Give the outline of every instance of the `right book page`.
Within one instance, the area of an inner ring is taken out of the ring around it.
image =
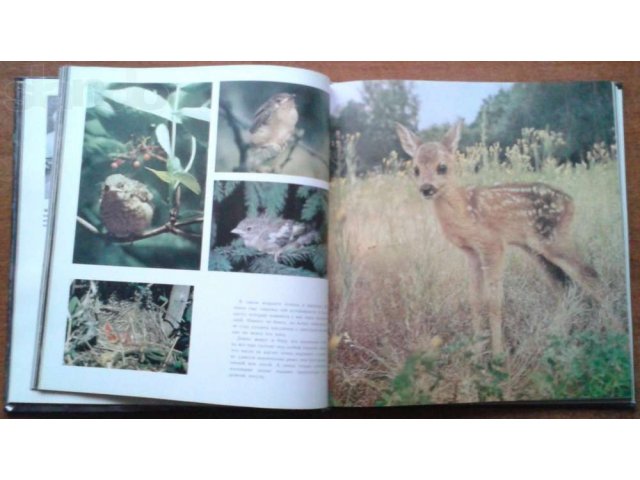
[[[334,406],[382,406],[490,402],[634,402],[625,196],[621,90],[609,82],[541,83],[504,83],[368,81],[332,85],[332,174],[330,194],[329,274],[330,282],[330,394]]]

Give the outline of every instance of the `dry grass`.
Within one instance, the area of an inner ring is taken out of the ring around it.
[[[167,333],[164,320],[166,313],[166,307],[138,299],[118,299],[111,297],[105,302],[101,301],[96,292],[89,290],[78,300],[70,302],[70,309],[64,359],[65,364],[76,366],[185,373],[187,369],[187,357],[184,352],[176,348],[180,339],[180,335],[172,335]]]
[[[480,346],[471,344],[471,324],[467,293],[467,268],[465,256],[442,236],[429,202],[420,196],[414,182],[398,168],[352,181],[336,178],[331,185],[330,280],[331,291],[330,312],[332,341],[331,364],[332,398],[336,405],[393,405],[397,404],[616,397],[630,394],[629,363],[623,234],[617,165],[599,150],[600,162],[589,168],[556,168],[550,158],[540,172],[529,171],[525,150],[510,150],[512,165],[508,168],[491,161],[491,155],[484,155],[485,167],[476,175],[471,167],[483,153],[477,149],[461,155],[462,182],[475,185],[519,181],[542,181],[563,189],[573,197],[576,204],[574,235],[581,254],[599,273],[608,290],[604,303],[596,305],[573,285],[565,292],[552,291],[534,264],[514,250],[509,251],[505,280],[504,334],[508,352],[500,361],[491,358],[488,338]]]

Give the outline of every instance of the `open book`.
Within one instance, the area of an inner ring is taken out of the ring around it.
[[[24,80],[21,97],[17,226],[8,404],[135,404],[158,401],[290,409],[490,402],[634,402],[621,89],[608,82],[541,84],[381,81],[334,83],[319,73],[289,68],[237,66],[151,69],[68,68],[62,69],[56,109],[56,81]],[[41,210],[51,184],[50,218],[46,242]],[[51,141],[55,114],[58,124],[55,147]]]

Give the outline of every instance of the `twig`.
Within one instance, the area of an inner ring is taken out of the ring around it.
[[[110,242],[117,243],[129,243],[159,235],[165,233],[173,233],[193,240],[200,239],[200,235],[194,234],[181,230],[181,227],[203,222],[203,217],[201,216],[174,223],[170,221],[163,225],[146,231],[140,234],[127,237],[116,237],[110,234],[100,232],[95,226],[78,216],[77,221],[79,224],[96,235]]]
[[[287,155],[284,161],[277,167],[279,171],[282,171],[288,162],[292,159],[294,150],[295,150],[297,146],[299,146],[303,135],[299,134],[301,133],[296,132],[296,134],[294,138],[294,141],[292,142]]]
[[[202,237],[200,235],[188,232],[185,231],[175,227],[176,226],[172,226],[170,230],[169,229],[170,232],[182,237],[192,240],[198,240]]]
[[[246,171],[247,153],[249,148],[248,144],[243,140],[242,131],[239,125],[240,122],[233,113],[230,106],[226,102],[222,102],[220,106],[225,116],[226,121],[232,130],[234,140],[239,150],[240,155],[239,164],[239,171]]]
[[[329,166],[329,162],[327,158],[319,153],[315,150],[305,144],[301,142],[296,146],[306,151],[311,155],[315,157],[328,167]]]
[[[93,233],[98,235],[102,235],[102,234],[97,228],[87,221],[83,219],[79,216],[77,216],[77,220],[79,224],[87,229]]]
[[[181,337],[177,336],[172,345],[163,363],[162,367],[163,369],[166,368],[167,363],[170,357],[174,350],[177,343],[180,338]]]

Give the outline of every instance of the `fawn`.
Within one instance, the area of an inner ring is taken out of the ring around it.
[[[570,280],[575,281],[598,301],[602,298],[597,272],[580,259],[571,238],[570,228],[574,211],[573,199],[563,192],[543,183],[515,183],[486,187],[462,187],[456,181],[456,152],[463,122],[458,122],[445,135],[441,142],[422,142],[415,133],[398,123],[396,129],[403,149],[413,160],[413,168],[420,191],[425,198],[432,199],[436,215],[446,238],[465,253],[470,267],[470,301],[474,336],[480,334],[483,315],[488,314],[493,355],[504,353],[502,326],[503,282],[505,250],[508,245],[516,246],[532,256],[544,270],[551,281],[565,284]]]

